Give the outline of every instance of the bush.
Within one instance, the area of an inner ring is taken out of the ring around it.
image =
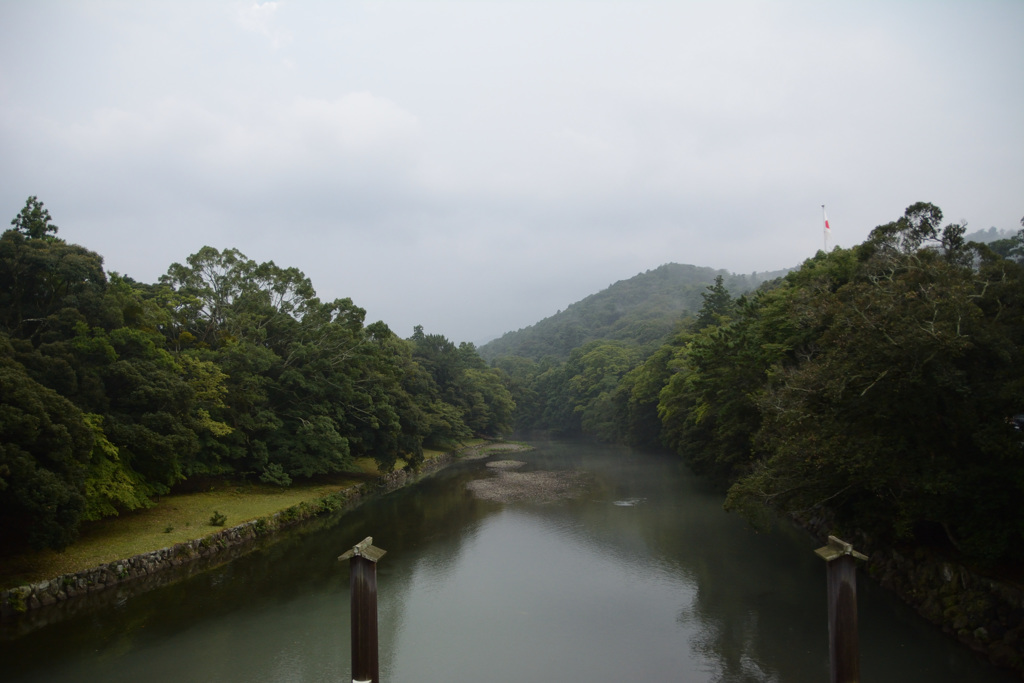
[[[269,463],[259,478],[263,483],[272,484],[283,487],[291,486],[292,480],[279,463]]]

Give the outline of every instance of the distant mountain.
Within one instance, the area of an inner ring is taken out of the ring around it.
[[[639,345],[658,344],[675,332],[682,317],[696,313],[703,304],[702,295],[720,274],[725,285],[734,296],[753,290],[762,283],[786,275],[787,270],[739,275],[706,267],[669,263],[616,283],[531,326],[507,334],[478,348],[480,355],[488,361],[504,356],[520,356],[537,360],[548,356],[561,360],[567,358],[573,349],[595,339],[630,341]]]
[[[980,230],[964,235],[965,241],[973,241],[986,244],[1013,237],[1017,232],[1010,230],[999,230],[993,226],[986,230]]]

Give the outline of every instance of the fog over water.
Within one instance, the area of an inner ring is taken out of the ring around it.
[[[578,496],[546,503],[499,503],[477,499],[466,484],[496,475],[481,462],[460,463],[419,484],[371,502],[320,529],[292,535],[277,545],[195,578],[35,632],[19,640],[0,643],[6,681],[349,681],[348,571],[336,556],[367,536],[387,552],[378,565],[381,675],[385,681],[617,681],[621,680],[802,683],[827,679],[828,653],[824,564],[812,553],[817,544],[790,526],[759,534],[738,517],[721,511],[722,498],[673,457],[573,442],[540,442],[536,451],[516,454],[526,471],[578,471],[587,483]],[[883,683],[925,680],[935,683],[1014,681],[954,643],[862,576],[859,593],[862,680]]]

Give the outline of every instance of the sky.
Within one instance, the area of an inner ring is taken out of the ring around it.
[[[428,332],[478,344],[534,323],[616,282],[672,261],[748,274],[797,266],[824,246],[822,205],[826,205],[834,246],[852,247],[919,200],[939,205],[949,222],[1016,232],[1024,215],[1024,4],[1018,0],[840,2],[539,0],[434,2],[281,0],[261,3],[214,0],[0,0],[0,217],[15,217],[31,194],[44,202],[63,238],[101,254],[107,270],[150,283],[206,245],[304,271],[323,300],[348,297],[404,338],[419,324]]]

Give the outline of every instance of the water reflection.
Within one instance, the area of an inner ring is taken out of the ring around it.
[[[571,469],[589,472],[587,489],[577,498],[545,504],[502,504],[478,500],[465,488],[469,480],[490,475],[482,462],[460,464],[412,488],[372,501],[358,511],[191,580],[130,599],[119,608],[97,611],[0,645],[5,680],[88,681],[348,681],[348,571],[335,557],[367,535],[388,552],[378,566],[381,673],[386,681],[509,681],[536,678],[558,681],[814,681],[828,678],[824,573],[810,539],[788,528],[761,535],[721,510],[721,497],[689,474],[676,459],[583,444],[550,443],[517,457],[533,469]],[[949,643],[881,592],[863,585],[861,607],[863,680],[1011,681]]]

